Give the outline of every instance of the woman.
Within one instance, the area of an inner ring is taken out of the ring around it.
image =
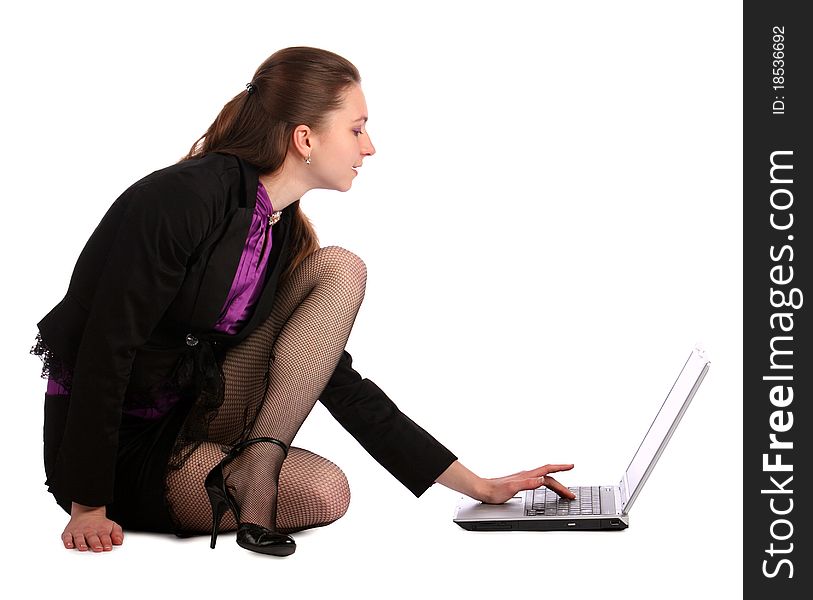
[[[123,542],[123,528],[191,534],[211,531],[212,548],[219,530],[237,530],[237,543],[251,551],[284,556],[296,550],[290,532],[328,524],[345,514],[350,492],[343,472],[327,459],[289,445],[318,398],[373,457],[418,497],[435,481],[485,502],[502,503],[519,491],[546,485],[567,498],[573,495],[547,474],[572,467],[556,464],[498,479],[481,479],[460,464],[452,453],[403,414],[372,381],[360,378],[344,348],[365,292],[366,268],[357,256],[339,247],[320,248],[311,225],[298,206],[300,197],[313,188],[348,191],[364,159],[376,152],[366,129],[367,109],[357,69],[341,56],[315,48],[296,47],[277,51],[260,66],[247,88],[232,99],[182,161],[138,180],[114,202],[82,250],[64,299],[38,323],[39,333],[32,353],[42,356],[46,376],[45,459],[47,486],[71,518],[61,537],[66,548],[103,551]]]

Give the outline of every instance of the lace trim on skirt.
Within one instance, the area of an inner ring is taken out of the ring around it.
[[[35,339],[35,344],[30,350],[29,354],[39,356],[43,363],[41,374],[42,379],[50,379],[58,383],[67,390],[71,389],[73,365],[56,356],[45,343],[42,339],[41,334],[38,332]]]
[[[196,345],[188,347],[178,362],[172,377],[181,391],[186,389],[191,406],[179,434],[168,465],[168,469],[179,469],[201,443],[209,440],[209,428],[225,398],[225,379],[222,369],[223,356],[216,353],[214,347],[209,341],[201,339]]]

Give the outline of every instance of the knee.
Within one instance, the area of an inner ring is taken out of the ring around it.
[[[319,483],[314,492],[312,500],[316,505],[325,522],[329,523],[337,520],[345,514],[349,508],[350,496],[349,482],[341,469],[331,462],[327,461],[316,479]]]
[[[367,269],[365,262],[359,256],[348,250],[339,246],[327,246],[317,250],[312,256],[318,257],[319,262],[324,268],[326,272],[339,277],[344,280],[352,282],[354,286],[362,290],[366,287]]]

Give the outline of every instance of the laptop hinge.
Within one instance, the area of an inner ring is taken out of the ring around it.
[[[622,479],[619,483],[620,493],[621,491],[621,503],[622,501],[621,510],[621,514],[626,514],[626,508],[628,501],[629,497],[628,486],[628,480],[626,472]]]

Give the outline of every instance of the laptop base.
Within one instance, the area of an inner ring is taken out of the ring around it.
[[[594,519],[532,519],[517,521],[454,521],[462,528],[471,531],[543,531],[566,530],[619,530],[626,529],[629,524],[627,515]]]

